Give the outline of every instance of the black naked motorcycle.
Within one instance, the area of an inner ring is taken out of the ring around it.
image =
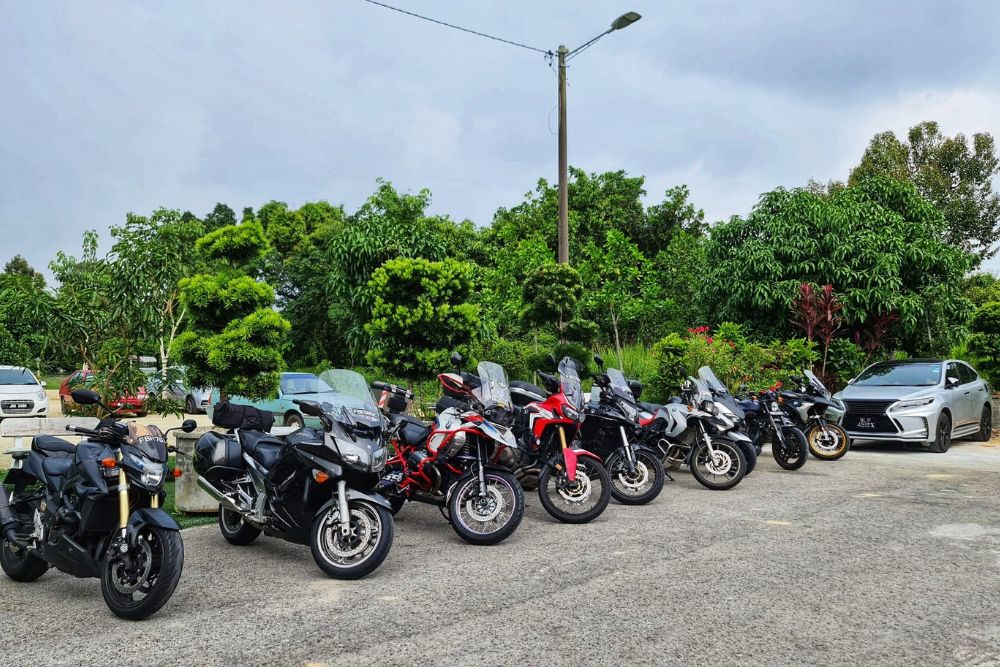
[[[263,534],[310,546],[315,562],[325,574],[338,579],[358,579],[375,570],[385,559],[393,542],[393,521],[389,502],[374,490],[388,457],[383,420],[363,377],[352,371],[337,369],[320,375],[320,401],[294,400],[305,415],[319,420],[321,428],[303,427],[281,438],[266,433],[274,418],[251,407],[219,403],[213,415],[213,424],[232,429],[232,434],[206,433],[196,444],[193,466],[200,477],[196,483],[220,503],[219,524],[223,537],[232,544],[245,547]]]
[[[810,452],[815,458],[822,460],[839,460],[850,450],[851,441],[846,431],[840,424],[845,412],[842,405],[835,402],[825,385],[811,370],[804,370],[802,378],[797,376],[792,378],[798,385],[797,391],[782,391],[780,396],[782,407],[794,424],[804,432]]]
[[[584,407],[584,418],[578,433],[580,446],[601,456],[610,475],[612,497],[620,503],[634,505],[646,504],[655,499],[662,490],[666,475],[660,460],[661,454],[653,448],[636,443],[639,409],[630,384],[619,369],[610,368],[593,376],[594,386],[590,400]],[[600,369],[604,369],[604,361],[598,354],[593,357]]]
[[[747,434],[758,449],[765,443],[770,442],[773,456],[778,465],[787,470],[796,470],[805,465],[808,457],[808,448],[805,436],[801,430],[793,424],[781,404],[784,400],[776,389],[772,388],[764,391],[750,394],[738,401],[745,414]]]
[[[100,405],[110,416],[101,420],[95,430],[67,426],[70,431],[87,437],[76,445],[48,434],[34,437],[29,451],[14,451],[14,467],[8,473],[0,495],[0,528],[3,533],[0,566],[10,579],[27,583],[41,577],[50,566],[79,578],[100,578],[104,601],[115,615],[130,620],[143,620],[159,610],[171,598],[183,570],[184,551],[178,523],[162,509],[168,457],[167,434],[156,427],[116,421],[115,412],[103,405],[95,391],[77,388],[71,395],[78,405]],[[180,430],[194,431],[195,421],[186,420]]]

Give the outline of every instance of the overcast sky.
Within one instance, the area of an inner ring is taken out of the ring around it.
[[[205,214],[220,200],[238,210],[277,198],[294,206],[320,198],[356,209],[383,176],[401,189],[433,191],[432,211],[487,224],[498,206],[514,206],[541,176],[556,181],[556,77],[542,55],[430,24],[357,0],[277,2],[132,0],[127,2],[7,2],[0,4],[0,262],[19,252],[42,269],[60,248],[78,254],[81,231],[122,222],[127,211],[145,213],[161,205]],[[590,171],[621,169],[645,176],[651,204],[670,186],[686,183],[711,221],[746,214],[763,191],[846,177],[874,133],[888,129],[901,133],[919,120],[937,119],[946,133],[1000,132],[1000,3],[903,0],[804,0],[656,2],[652,0],[463,2],[388,0],[391,4],[545,49],[580,44],[604,29],[615,16],[633,8],[644,16],[638,24],[606,37],[571,63],[569,97],[570,163]]]

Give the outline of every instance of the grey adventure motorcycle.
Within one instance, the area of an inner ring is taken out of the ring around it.
[[[114,614],[125,619],[142,620],[159,610],[171,598],[183,570],[184,553],[179,524],[162,509],[168,457],[167,434],[156,427],[116,421],[115,412],[101,403],[97,392],[80,388],[71,393],[78,405],[98,405],[109,414],[93,429],[67,426],[67,430],[87,437],[76,445],[48,434],[34,437],[29,451],[14,451],[14,466],[8,473],[0,495],[0,528],[3,532],[0,566],[10,579],[28,583],[42,576],[50,566],[79,578],[100,577],[103,599]],[[186,420],[180,430],[194,431],[195,421]]]
[[[393,522],[390,503],[374,490],[389,455],[383,420],[364,378],[353,371],[338,369],[322,373],[316,388],[323,402],[294,400],[305,415],[319,420],[321,428],[303,427],[282,438],[267,433],[274,421],[272,416],[248,406],[217,403],[212,423],[232,429],[231,434],[207,433],[196,444],[193,464],[201,487],[220,503],[219,524],[223,537],[233,545],[247,546],[263,534],[310,546],[317,566],[330,577],[355,580],[372,572],[385,560],[393,541]]]
[[[792,380],[799,385],[797,391],[782,391],[780,396],[783,400],[781,404],[785,412],[794,424],[803,431],[811,454],[816,458],[822,460],[839,460],[850,450],[851,440],[845,429],[839,424],[845,413],[843,405],[834,400],[823,382],[811,370],[803,370],[803,376],[793,376]]]

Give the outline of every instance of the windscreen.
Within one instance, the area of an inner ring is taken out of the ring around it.
[[[807,379],[813,388],[823,396],[830,399],[830,393],[823,382],[810,370],[805,370],[804,374]]]
[[[938,384],[941,378],[941,370],[942,364],[938,362],[919,362],[915,363],[878,363],[868,368],[859,375],[854,384],[860,386],[933,386]]]
[[[299,395],[325,393],[331,391],[329,384],[322,379],[311,373],[283,373],[280,380],[280,388],[283,395]],[[332,371],[326,371],[324,374]]]
[[[610,386],[616,395],[634,405],[636,404],[635,398],[622,371],[618,369],[610,368],[606,371],[610,381]]]
[[[715,400],[724,405],[735,416],[739,418],[743,418],[745,413],[736,400],[730,393],[724,383],[716,376],[711,368],[707,366],[704,366],[699,369],[698,374],[699,378],[705,385],[712,394]]]
[[[694,394],[695,405],[699,405],[703,401],[712,401],[713,397],[712,393],[706,383],[700,379],[691,378],[694,385]]]
[[[583,402],[581,383],[578,370],[579,364],[573,357],[564,357],[557,368],[560,376],[562,390],[567,400],[572,407],[577,410],[582,410]]]
[[[38,383],[31,372],[26,369],[20,368],[15,368],[11,369],[0,369],[0,385],[35,385]]]
[[[341,420],[340,416],[344,410],[357,422],[372,427],[381,426],[381,417],[365,378],[354,371],[343,369],[334,369],[323,372],[318,379],[320,385],[326,389],[317,392],[317,397],[326,412],[336,419]]]
[[[483,361],[479,363],[477,368],[481,384],[477,391],[485,408],[496,407],[507,409],[512,407],[512,400],[507,378],[504,368],[496,363]]]

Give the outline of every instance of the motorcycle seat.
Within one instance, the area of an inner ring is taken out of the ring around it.
[[[51,457],[42,459],[42,469],[47,477],[66,477],[73,465],[73,460],[69,457]]]
[[[435,406],[435,410],[438,415],[447,409],[460,406],[462,401],[453,397],[447,396],[442,396],[437,402]]]
[[[424,422],[410,415],[392,415],[390,418],[394,426],[399,424],[398,434],[399,438],[404,444],[411,445],[420,445],[425,441],[431,430],[432,426],[430,423]]]
[[[76,446],[68,441],[49,435],[39,435],[32,438],[31,448],[52,457],[71,457],[76,451]]]
[[[648,412],[653,413],[657,412],[662,406],[662,405],[646,402],[638,402],[638,406],[644,410]]]
[[[514,404],[520,407],[524,407],[532,402],[541,401],[545,399],[547,395],[546,391],[540,387],[531,383],[516,380],[508,382]]]
[[[276,437],[268,433],[257,431],[244,431],[239,431],[241,445],[248,454],[265,468],[270,469],[277,463],[285,443]]]

